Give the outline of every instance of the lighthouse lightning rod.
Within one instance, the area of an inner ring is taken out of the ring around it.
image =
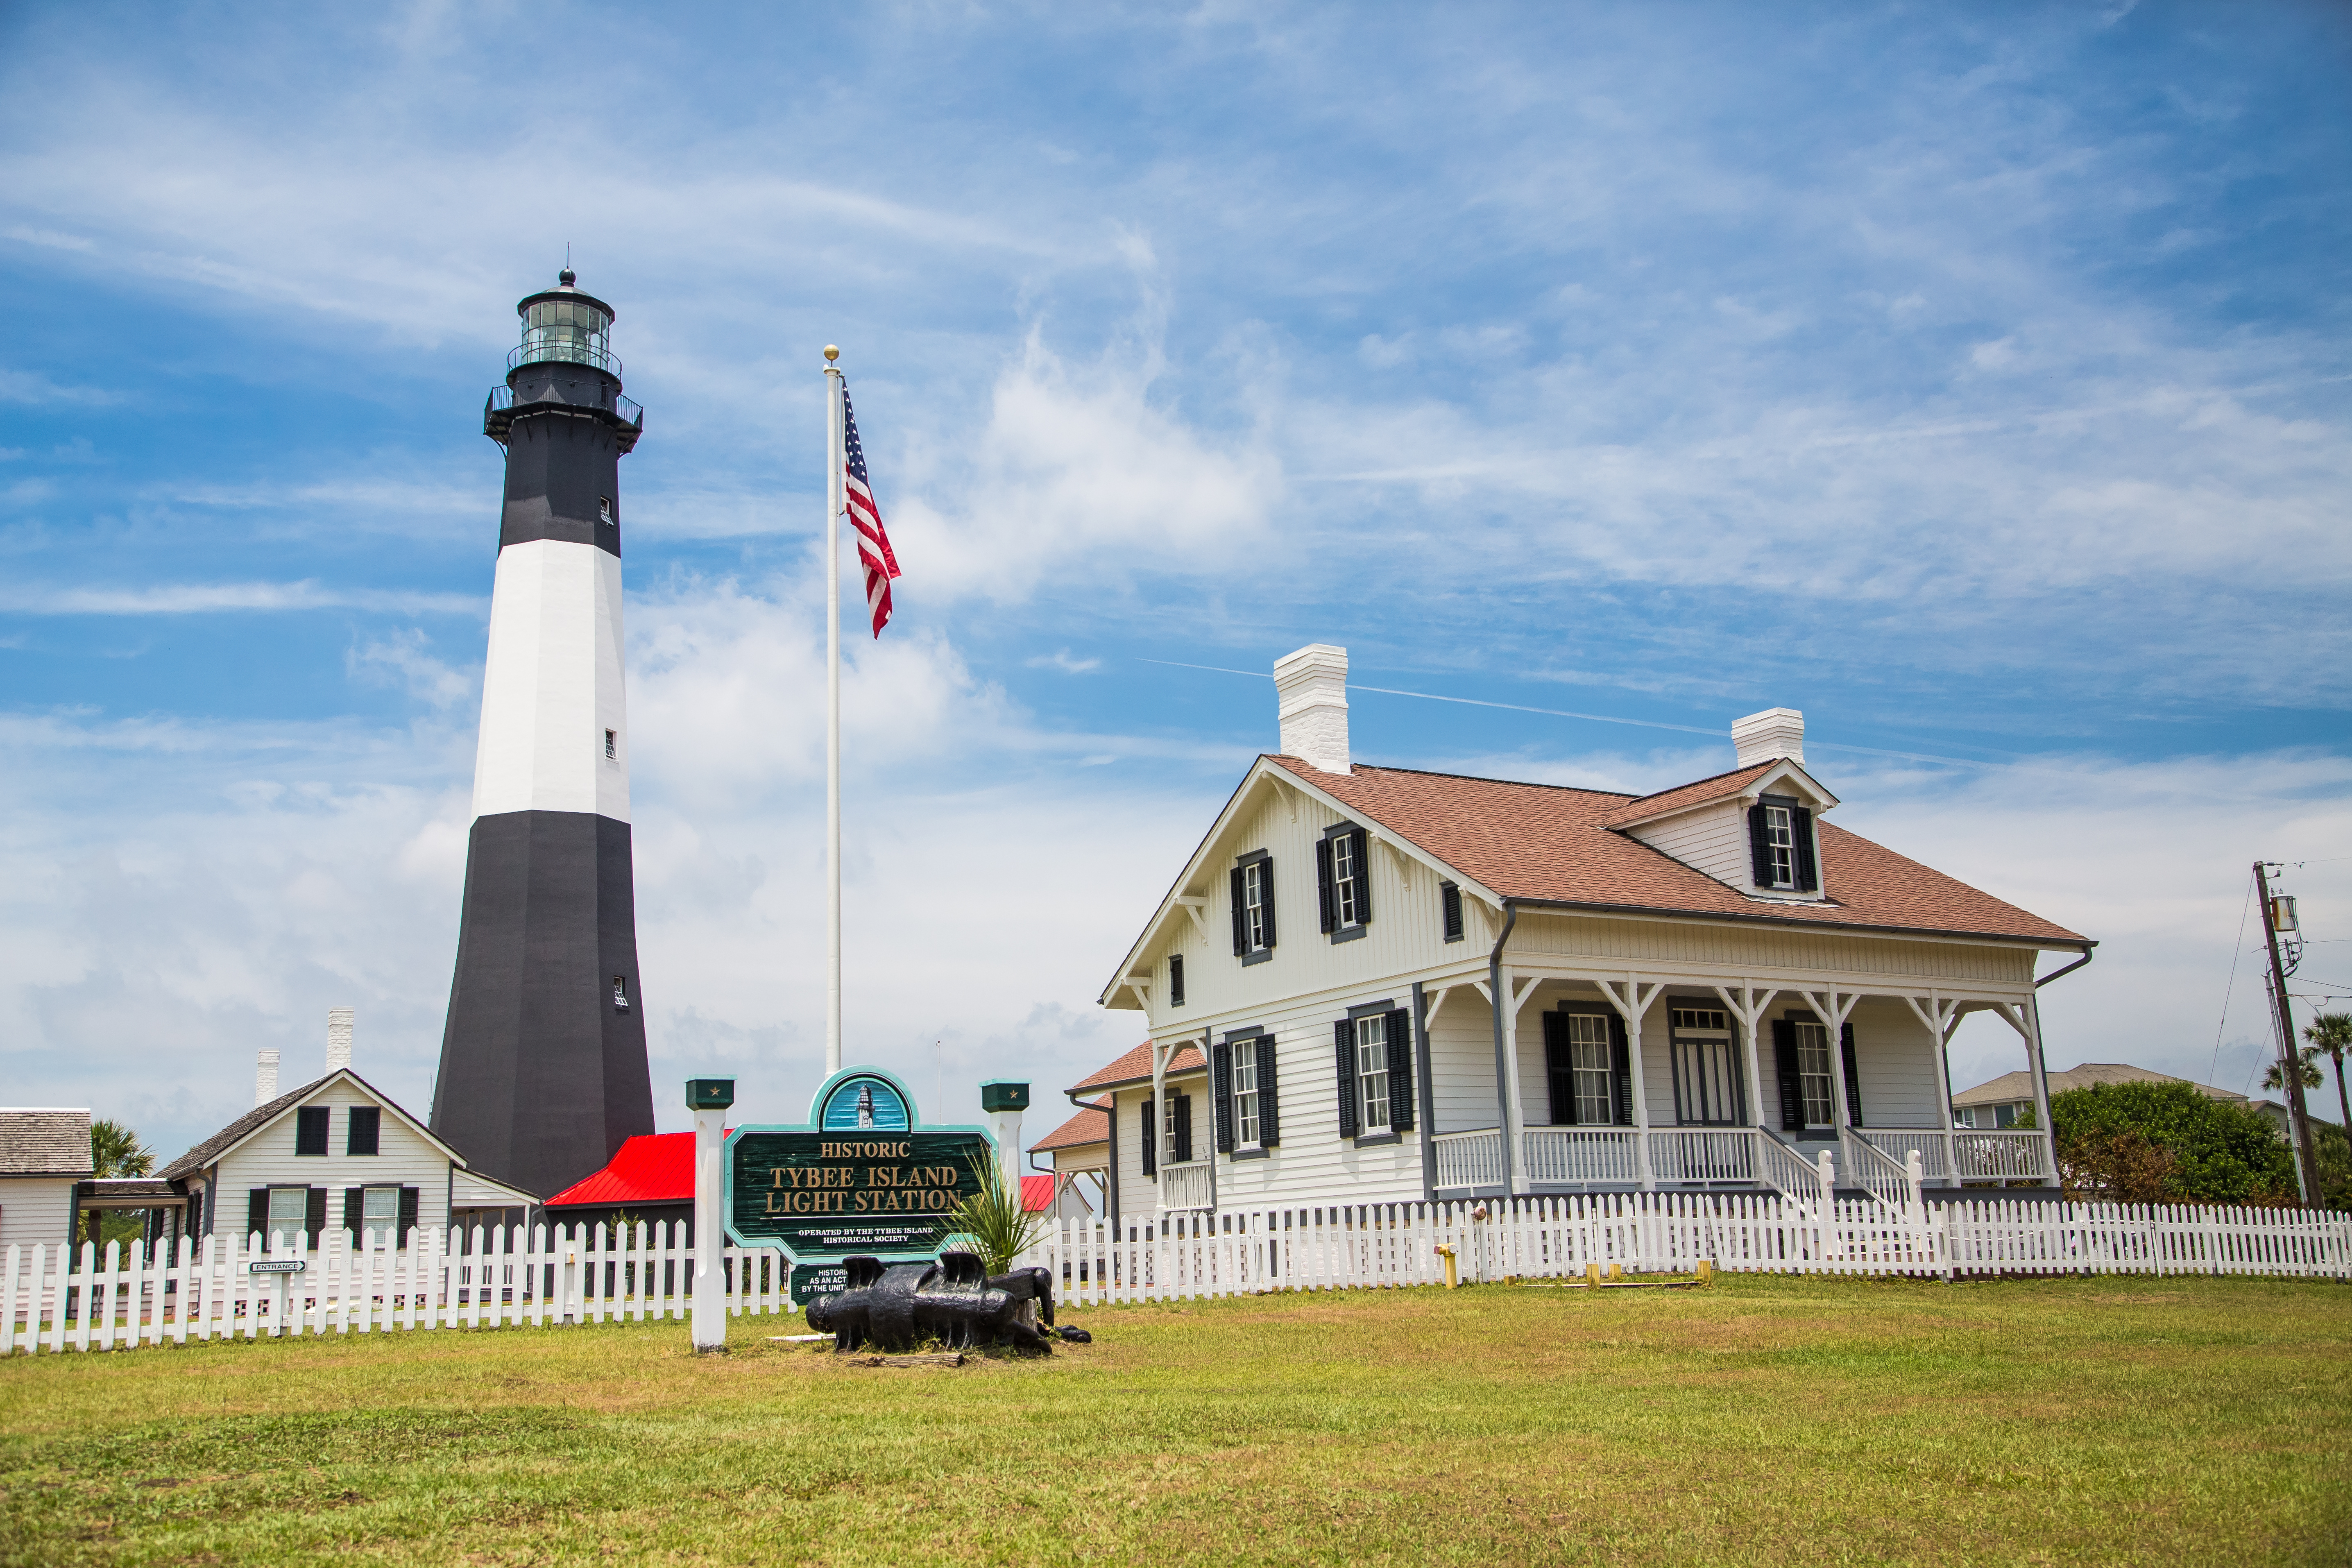
[[[828,344],[824,351],[826,363],[828,446],[827,511],[827,844],[826,1072],[828,1079],[842,1067],[841,943],[840,537],[845,507],[842,374],[837,365],[838,348]]]

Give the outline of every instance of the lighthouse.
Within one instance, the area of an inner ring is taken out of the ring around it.
[[[504,497],[492,599],[459,941],[430,1122],[478,1171],[546,1196],[602,1168],[628,1136],[655,1131],[635,928],[626,709],[624,679],[619,462],[642,435],[643,409],[622,395],[621,364],[609,351],[613,307],[580,290],[568,267],[555,288],[520,300],[521,342],[485,409],[485,433],[505,449]]]

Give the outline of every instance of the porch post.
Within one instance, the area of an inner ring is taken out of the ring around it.
[[[1851,998],[1842,1009],[1838,992],[1832,987],[1826,991],[1827,1005],[1823,1021],[1827,1027],[1834,1122],[1843,1154],[1843,1144],[1852,1120],[1845,1089],[1843,1045],[1843,1025],[1852,1006]]]
[[[2018,1009],[2028,1052],[2037,1121],[2045,1147],[2046,1181],[2051,1185],[2058,1185],[2058,1163],[2055,1157],[2054,1129],[2052,1124],[2046,1071],[2038,1021],[2038,996],[2030,993]]]
[[[1505,1173],[1507,1191],[1515,1196],[1527,1189],[1520,1138],[1524,1124],[1524,1110],[1516,1032],[1520,1002],[1515,973],[1507,962],[1501,965],[1494,1005],[1500,1010],[1502,1047],[1498,1058],[1498,1070],[1503,1073],[1501,1104],[1506,1157]]]
[[[1961,1185],[1957,1152],[1957,1139],[1952,1110],[1952,1093],[1949,1084],[1948,1047],[1950,1030],[1945,1024],[1947,1014],[1939,994],[1930,992],[1930,1007],[1933,1026],[1935,1061],[1939,1095],[1948,1185],[1955,1189]]]
[[[1648,1138],[1649,1123],[1647,1114],[1643,1051],[1643,1024],[1648,1009],[1643,1008],[1628,1020],[1629,1053],[1632,1098],[1637,1143],[1637,1165],[1643,1192],[1654,1192],[1656,1184]]]

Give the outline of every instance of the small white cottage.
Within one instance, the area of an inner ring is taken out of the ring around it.
[[[10,1246],[58,1245],[72,1238],[78,1184],[92,1176],[91,1113],[88,1109],[0,1109],[0,1253]]]
[[[1099,1150],[1114,1213],[1629,1190],[1818,1192],[1825,1153],[1839,1188],[1897,1199],[1916,1154],[1927,1187],[2055,1190],[2047,1131],[1956,1126],[1944,1047],[1963,1016],[1986,1011],[2017,1031],[2042,1128],[2048,1124],[2036,991],[2091,956],[2091,940],[1830,824],[1840,800],[1805,763],[1802,714],[1779,708],[1738,721],[1731,771],[1643,796],[1352,763],[1349,753],[1345,650],[1317,644],[1276,663],[1282,752],[1257,758],[1111,976],[1100,1005],[1143,1015],[1150,1039],[1068,1090],[1074,1103],[1104,1108]],[[2050,952],[2073,962],[2037,974]]]
[[[331,1013],[327,1073],[287,1093],[278,1092],[278,1051],[260,1051],[254,1109],[173,1162],[158,1174],[188,1196],[188,1229],[193,1235],[259,1233],[313,1249],[334,1232],[349,1232],[354,1240],[380,1236],[403,1247],[414,1228],[521,1222],[540,1202],[534,1194],[471,1172],[463,1155],[352,1069],[350,1010]]]

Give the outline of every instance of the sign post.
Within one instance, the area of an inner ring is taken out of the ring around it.
[[[692,1344],[698,1354],[726,1350],[727,1331],[723,1252],[727,1237],[722,1216],[724,1121],[735,1097],[732,1079],[688,1079],[686,1098],[694,1116],[695,1156],[694,1264],[690,1299]]]
[[[1022,1193],[1021,1113],[1029,1106],[1030,1084],[1008,1080],[989,1080],[981,1086],[982,1110],[988,1113],[999,1156],[999,1178],[1016,1203]]]

